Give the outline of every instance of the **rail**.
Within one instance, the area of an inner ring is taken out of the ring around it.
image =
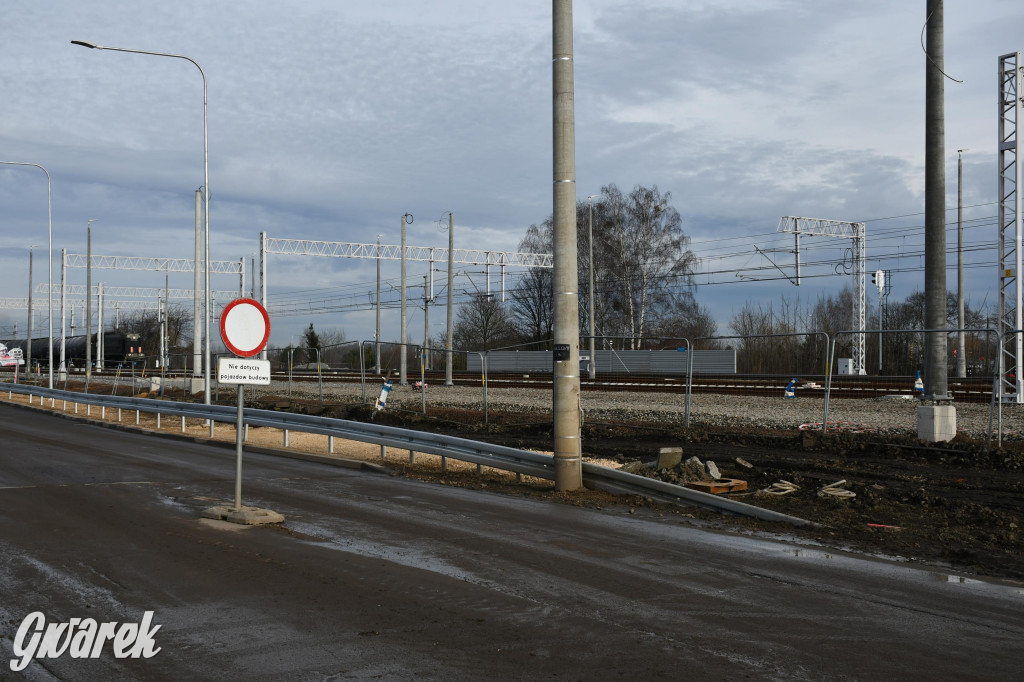
[[[550,455],[446,435],[341,419],[254,409],[244,409],[244,424],[318,434],[441,456],[554,481],[554,458]],[[642,495],[663,501],[795,525],[811,525],[810,521],[661,481],[588,463],[583,463],[583,482],[588,487],[618,494]],[[0,391],[28,395],[50,400],[51,408],[59,401],[75,403],[179,417],[226,422],[236,422],[237,409],[229,406],[188,403],[141,398],[80,393],[18,384],[0,383]]]

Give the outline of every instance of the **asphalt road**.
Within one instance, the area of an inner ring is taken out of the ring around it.
[[[116,431],[0,404],[0,678],[43,680],[151,679],[340,680],[344,679],[423,680],[729,680],[742,679],[873,680],[1017,680],[1024,655],[1024,587],[970,580],[908,565],[704,530],[674,516],[591,509],[433,484],[256,454],[246,455],[243,502],[285,514],[284,527],[242,527],[200,519],[202,508],[233,500],[234,451]],[[159,653],[150,659],[115,659],[108,648],[99,659],[52,658],[33,661],[22,674],[10,671],[15,634],[25,617],[39,610],[53,623],[88,617],[100,621],[138,622],[151,610]]]

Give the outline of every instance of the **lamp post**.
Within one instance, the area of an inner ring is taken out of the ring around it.
[[[207,78],[201,66],[192,58],[182,55],[105,46],[78,40],[74,40],[70,43],[88,48],[174,58],[183,59],[192,63],[200,71],[203,81],[204,157],[204,176],[203,191],[204,213],[204,305],[204,349],[203,353],[204,375],[204,403],[211,404],[211,379],[210,375],[211,353],[210,337],[211,317],[210,248],[209,203],[210,193],[208,173],[208,149]],[[199,269],[199,263],[195,262],[194,268]]]
[[[453,305],[454,283],[454,214],[449,210],[448,239],[448,255],[446,321],[446,363],[445,386],[453,386]]]
[[[589,205],[589,222],[588,226],[589,244],[589,257],[588,261],[589,279],[589,337],[589,352],[590,356],[589,365],[589,378],[594,381],[596,373],[595,316],[594,285],[594,257],[593,234],[593,199],[599,195],[589,195],[588,199]]]
[[[400,279],[401,300],[400,345],[400,373],[399,382],[401,386],[407,384],[407,362],[406,351],[407,317],[407,295],[406,272],[406,227],[413,222],[413,215],[409,213],[404,213],[401,219],[401,258]]]
[[[32,296],[33,280],[33,250],[36,245],[30,245],[29,250],[29,272],[28,289],[27,306],[28,310],[27,323],[25,359],[26,367],[25,378],[29,377],[31,373],[32,350],[33,314]]]
[[[51,180],[48,171],[40,164],[5,161],[0,161],[0,164],[8,165],[31,166],[41,169],[47,175],[48,226],[48,324],[49,330],[48,370],[48,388],[53,389],[53,321],[52,290],[53,286],[52,275],[52,207]]]

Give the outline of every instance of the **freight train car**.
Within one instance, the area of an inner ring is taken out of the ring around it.
[[[132,341],[126,334],[119,332],[105,332],[103,337],[104,345],[104,362],[109,363],[117,363],[132,358],[133,345],[138,341]],[[83,367],[86,359],[86,335],[65,336],[65,361]],[[44,367],[48,361],[48,337],[32,339],[32,364],[41,363]],[[0,341],[8,350],[19,349],[24,353],[27,341],[22,340],[4,340]],[[61,345],[60,336],[55,336],[53,346],[54,363],[59,363]],[[97,358],[96,346],[97,334],[91,336],[93,361]]]
[[[736,374],[736,351],[732,349],[722,350],[698,350],[689,352],[673,350],[598,350],[594,359],[597,372],[604,374],[668,375],[683,376],[687,375],[690,359],[688,354],[693,353],[693,374]],[[487,353],[487,363],[488,373],[552,373],[553,361],[552,351],[492,351]],[[481,359],[477,353],[468,353],[467,358],[469,372],[481,371]],[[581,348],[581,371],[588,372],[590,359]]]

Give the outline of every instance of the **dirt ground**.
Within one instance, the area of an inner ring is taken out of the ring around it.
[[[723,477],[745,480],[748,490],[729,495],[742,501],[815,522],[818,526],[801,528],[598,492],[558,493],[550,482],[434,456],[388,448],[382,459],[380,446],[334,439],[334,456],[383,464],[397,475],[509,494],[542,497],[580,506],[607,507],[618,505],[732,532],[764,532],[798,537],[837,549],[853,549],[907,561],[925,562],[961,573],[1024,581],[1024,443],[1011,442],[998,449],[962,436],[940,446],[908,438],[874,433],[781,431],[665,427],[649,424],[587,424],[584,428],[584,455],[587,460],[679,483],[688,478],[682,467],[657,471],[652,465],[661,447],[682,446],[684,459],[713,460]],[[440,432],[542,452],[551,447],[550,415],[538,414],[534,423],[503,426],[499,413],[488,428],[463,426],[436,411],[429,417],[399,411],[376,416],[379,423]],[[326,436],[293,432],[287,435],[290,450],[329,455]],[[251,428],[246,445],[284,449],[286,436],[277,429]],[[359,420],[371,418],[365,406],[336,406],[325,411],[327,415]],[[208,439],[209,429],[196,419],[185,423],[185,434]],[[217,425],[215,439],[234,443],[234,425]],[[761,492],[783,480],[797,487],[783,496]],[[160,430],[181,433],[181,418],[164,418]],[[822,488],[842,481],[843,496],[819,495]],[[139,428],[156,429],[156,418],[142,413]],[[134,427],[137,413],[123,410],[120,423]],[[264,399],[260,407],[283,408],[283,400]],[[117,411],[108,409],[103,416],[107,422],[118,422]],[[101,408],[91,407],[89,418],[101,419]],[[59,400],[53,409],[74,413],[71,403],[64,410]],[[77,415],[86,416],[87,407],[81,404]],[[14,396],[14,402],[27,402],[24,396]]]
[[[682,446],[684,460],[693,457],[716,463],[722,477],[747,481],[747,491],[728,494],[738,500],[816,522],[817,527],[799,528],[688,508],[684,510],[633,498],[612,500],[598,493],[590,498],[556,494],[545,482],[546,494],[582,505],[624,504],[691,516],[721,529],[768,532],[801,537],[838,549],[854,549],[906,561],[928,562],[961,573],[1024,580],[1024,445],[1014,442],[989,450],[986,443],[959,436],[949,443],[929,444],[913,438],[872,433],[838,432],[823,435],[815,432],[660,428],[651,424],[618,425],[584,425],[584,454],[587,459],[676,483],[686,482],[682,468],[656,471],[652,465],[661,447]],[[492,426],[487,432],[427,421],[415,415],[390,415],[387,422],[431,429],[538,451],[551,446],[551,431],[542,414],[533,426]],[[792,492],[778,496],[761,492],[784,480],[798,487]],[[839,482],[852,496],[821,495],[819,491]]]

